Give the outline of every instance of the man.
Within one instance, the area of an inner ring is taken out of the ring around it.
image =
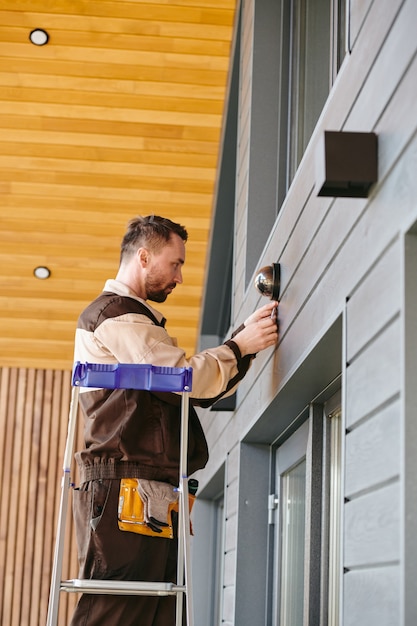
[[[80,488],[74,491],[74,509],[81,578],[176,582],[176,540],[121,531],[117,525],[120,479],[134,478],[162,489],[178,484],[180,396],[170,393],[156,393],[139,390],[81,388],[80,401],[85,418],[85,448],[76,454],[80,475]],[[107,281],[103,293],[86,308],[79,318],[75,342],[75,361],[95,363],[124,363],[193,368],[192,404],[207,407],[224,395],[232,393],[247,371],[254,354],[277,343],[277,326],[271,314],[278,303],[270,302],[251,315],[230,340],[218,347],[206,350],[188,359],[164,328],[165,319],[146,301],[163,302],[182,279],[187,233],[182,226],[162,217],[149,216],[132,219],[121,244],[120,266],[116,279]],[[71,626],[173,626],[175,622],[175,597],[84,595],[80,599],[73,616]],[[195,411],[191,405],[189,423],[188,476],[205,466],[208,456],[206,441]]]

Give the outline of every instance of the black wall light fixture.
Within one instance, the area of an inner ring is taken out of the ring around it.
[[[277,262],[271,265],[261,268],[258,272],[255,278],[255,286],[262,295],[268,297],[272,300],[278,301],[280,293],[280,266]]]
[[[377,134],[370,132],[325,131],[318,145],[316,155],[316,182],[315,191],[318,196],[348,197],[357,198],[367,197],[371,186],[377,181],[378,173],[378,147]]]

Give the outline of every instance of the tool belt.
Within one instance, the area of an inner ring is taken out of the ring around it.
[[[174,528],[172,516],[173,512],[178,513],[178,490],[168,483],[157,481],[132,478],[121,479],[120,485],[118,513],[118,525],[120,530],[156,537],[174,539]],[[189,509],[191,513],[196,496],[188,492]]]

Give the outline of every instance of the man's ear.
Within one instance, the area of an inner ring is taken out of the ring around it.
[[[142,247],[138,249],[137,253],[137,257],[140,264],[144,269],[147,265],[148,265],[150,257],[149,251],[145,248]]]

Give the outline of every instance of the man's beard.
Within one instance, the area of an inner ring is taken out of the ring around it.
[[[147,291],[147,299],[156,302],[160,303],[164,302],[167,298],[168,294],[163,291],[159,291],[151,292]]]
[[[168,285],[164,288],[161,288],[160,282],[156,280],[148,279],[145,284],[147,299],[156,302],[160,303],[165,302],[169,294],[166,291],[166,289],[174,289],[176,285],[175,284]]]

